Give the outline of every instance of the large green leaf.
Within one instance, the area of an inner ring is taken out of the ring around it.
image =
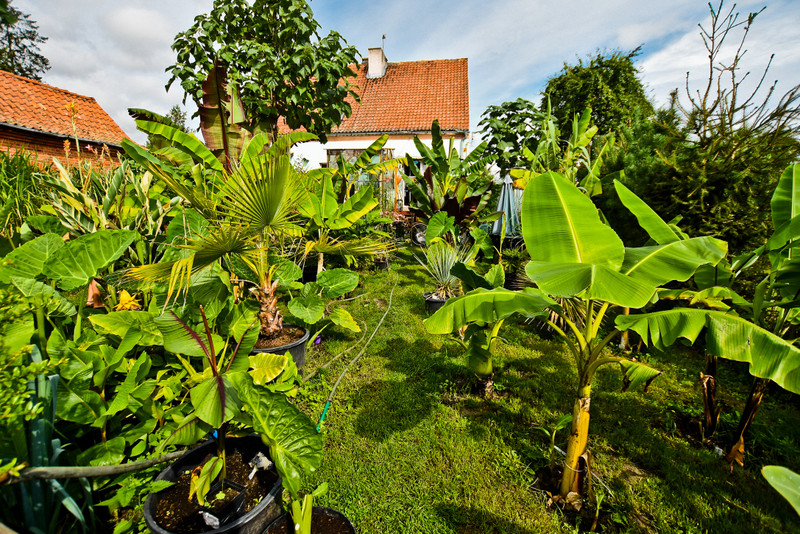
[[[800,514],[800,475],[784,467],[780,466],[769,465],[762,468],[762,474],[769,484],[783,496],[788,501],[798,514]]]
[[[319,295],[313,294],[312,295],[297,297],[291,300],[288,304],[289,313],[308,324],[314,324],[322,319],[325,307],[324,300]]]
[[[252,426],[269,448],[271,457],[279,474],[283,480],[283,484],[290,494],[296,496],[301,486],[303,477],[318,468],[322,460],[323,436],[318,433],[312,420],[296,406],[289,402],[285,395],[273,393],[264,389],[251,386],[241,388],[240,394],[252,418]]]
[[[12,264],[0,268],[0,281],[8,282],[11,276],[22,278],[36,278],[42,273],[45,262],[59,249],[64,246],[64,242],[58,235],[49,233],[41,236],[18,247],[5,256],[4,260],[10,260]]]
[[[681,240],[680,238],[666,222],[649,206],[618,180],[614,180],[614,185],[620,200],[623,204],[637,219],[640,225],[657,244],[663,245]]]
[[[290,357],[286,354],[258,353],[249,356],[249,364],[251,369],[249,372],[255,384],[259,386],[265,385],[280,375],[286,367]]]
[[[559,297],[579,296],[583,298],[605,301],[622,306],[634,308],[641,308],[649,302],[656,289],[655,285],[629,277],[617,271],[601,265],[573,263],[544,263],[532,261],[526,265],[526,274],[537,283],[540,289],[549,295]]]
[[[201,162],[208,167],[219,172],[223,172],[224,168],[211,151],[194,135],[173,127],[155,122],[142,120],[137,120],[136,123],[138,129],[148,134],[155,135],[164,138],[174,146],[191,157],[197,162]]]
[[[332,229],[343,229],[348,228],[365,215],[374,209],[378,204],[373,195],[373,190],[371,186],[366,186],[361,188],[351,196],[341,205],[330,219],[327,225]]]
[[[778,229],[800,214],[800,164],[796,163],[787,167],[782,174],[771,199],[771,204],[773,227],[776,231]]]
[[[346,294],[353,290],[357,287],[359,280],[358,274],[342,267],[321,272],[317,278],[317,283],[323,287],[323,293],[326,298],[337,298]]]
[[[723,241],[709,237],[700,237],[683,240],[674,241],[667,244],[656,246],[625,249],[625,260],[622,267],[622,272],[630,277],[655,286],[659,286],[669,281],[687,281],[695,272],[699,266],[707,264],[715,265],[723,259],[727,252],[727,244]]]
[[[334,308],[328,316],[328,317],[333,323],[339,326],[355,332],[360,332],[361,329],[349,312],[341,308]]]
[[[77,311],[74,305],[48,284],[28,278],[19,278],[13,277],[9,280],[25,297],[37,306],[41,306],[45,308],[47,315],[54,317],[69,317],[75,315]]]
[[[506,318],[515,313],[546,316],[545,308],[556,303],[537,289],[529,288],[521,292],[511,291],[500,288],[489,290],[482,288],[478,288],[460,297],[448,299],[444,306],[423,322],[428,332],[436,334],[447,334],[472,322],[491,323]]]
[[[68,380],[60,380],[57,392],[57,416],[61,419],[85,425],[90,425],[102,417],[105,411],[104,403],[99,394],[91,390],[92,376],[93,372],[92,368],[86,368]]]
[[[190,390],[190,398],[198,418],[215,428],[219,427],[223,422],[228,421],[237,415],[242,406],[235,386],[226,375],[218,375],[207,378]]]
[[[155,314],[143,311],[119,311],[103,314],[91,315],[89,318],[92,324],[102,333],[112,334],[122,338],[126,337],[131,331],[135,332],[137,336],[137,343],[141,345],[161,345],[163,342],[163,337],[154,320]]]
[[[523,237],[532,260],[539,262],[596,264],[618,271],[622,265],[625,251],[622,241],[610,227],[603,224],[592,201],[582,193],[564,175],[548,172],[531,179],[524,192],[521,215]]]
[[[83,286],[118,259],[139,236],[137,232],[125,230],[110,230],[86,234],[68,242],[51,255],[44,265],[43,271],[46,276],[55,280],[60,288],[64,290],[72,290]]]
[[[637,332],[645,342],[661,349],[672,344],[679,338],[684,338],[693,343],[704,327],[707,327],[705,338],[708,352],[719,357],[749,363],[749,373],[757,377],[770,379],[783,388],[794,393],[800,393],[800,349],[776,335],[740,317],[716,311],[686,308],[678,308],[673,310],[637,315],[618,316],[616,320],[617,329],[631,329]]]
[[[171,311],[154,319],[155,324],[160,331],[163,337],[164,347],[168,351],[189,356],[210,357],[210,348],[207,346],[205,337],[202,337],[192,329],[173,312]],[[220,350],[222,343],[217,343],[215,339],[215,350]]]
[[[80,453],[77,458],[79,465],[103,466],[108,465],[117,465],[121,463],[125,456],[125,438],[118,436],[99,443]]]

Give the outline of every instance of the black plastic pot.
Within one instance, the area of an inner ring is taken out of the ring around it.
[[[308,265],[303,268],[303,272],[301,280],[303,284],[317,281],[317,265]]]
[[[377,270],[388,270],[391,265],[391,261],[388,257],[383,259],[375,259],[374,264]]]
[[[299,371],[304,366],[306,351],[306,343],[310,334],[309,330],[305,328],[293,325],[284,325],[284,327],[291,327],[302,328],[305,332],[302,338],[292,343],[277,347],[265,348],[257,348],[252,351],[253,354],[261,353],[284,354],[288,351],[291,355],[294,362]]]
[[[322,515],[339,519],[346,523],[349,533],[353,534],[357,534],[357,531],[351,521],[342,513],[331,508],[314,506],[312,509],[312,523],[314,516]],[[282,532],[281,528],[285,528],[284,526],[287,522],[290,528],[288,529],[290,532],[294,532],[291,516],[288,514],[283,514],[269,524],[263,534],[273,534]]]
[[[227,533],[232,534],[261,534],[265,526],[275,519],[281,512],[280,501],[279,497],[282,490],[282,482],[279,478],[270,491],[253,509],[227,524],[223,524],[217,529],[206,531],[205,534]],[[207,455],[216,453],[216,442],[209,441],[189,451],[159,474],[156,480],[176,481],[180,474],[201,464]],[[236,449],[241,453],[244,461],[248,463],[257,452],[261,452],[268,456],[268,449],[258,436],[253,435],[240,438],[230,437],[226,439],[226,451],[233,453]],[[171,534],[171,532],[160,527],[155,520],[153,514],[158,503],[160,493],[151,494],[147,497],[144,507],[144,514],[147,525],[151,532],[158,534]]]
[[[435,313],[437,311],[442,307],[443,307],[447,299],[440,299],[434,296],[434,294],[426,292],[427,293],[423,293],[425,300],[426,309],[429,314]]]

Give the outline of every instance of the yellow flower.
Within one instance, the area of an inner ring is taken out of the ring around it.
[[[133,296],[128,293],[127,290],[122,290],[119,295],[119,299],[118,303],[115,307],[115,311],[126,310],[141,310],[142,307],[138,300],[136,296]]]

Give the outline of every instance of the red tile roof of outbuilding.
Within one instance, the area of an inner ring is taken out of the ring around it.
[[[0,122],[10,125],[61,136],[73,137],[77,134],[78,138],[117,146],[127,135],[101,107],[94,98],[77,94],[0,70]],[[72,118],[71,104],[74,105],[74,130]]]

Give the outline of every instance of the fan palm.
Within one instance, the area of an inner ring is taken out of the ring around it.
[[[309,133],[295,133],[283,136],[269,147],[266,134],[257,134],[245,147],[238,162],[228,172],[201,143],[190,143],[192,136],[158,124],[157,130],[168,129],[170,138],[181,147],[191,147],[196,159],[208,163],[213,176],[203,187],[187,187],[173,170],[138,145],[125,141],[123,145],[127,153],[170,186],[209,222],[208,235],[193,236],[183,247],[184,253],[180,259],[156,263],[132,269],[128,275],[133,279],[146,282],[168,282],[168,298],[187,288],[192,275],[220,261],[231,271],[236,260],[256,274],[251,291],[260,304],[261,335],[266,338],[277,334],[282,327],[282,317],[277,307],[275,295],[279,280],[275,278],[276,266],[270,264],[270,245],[284,235],[296,235],[299,230],[293,222],[293,215],[302,196],[288,150],[294,143],[315,138]]]

